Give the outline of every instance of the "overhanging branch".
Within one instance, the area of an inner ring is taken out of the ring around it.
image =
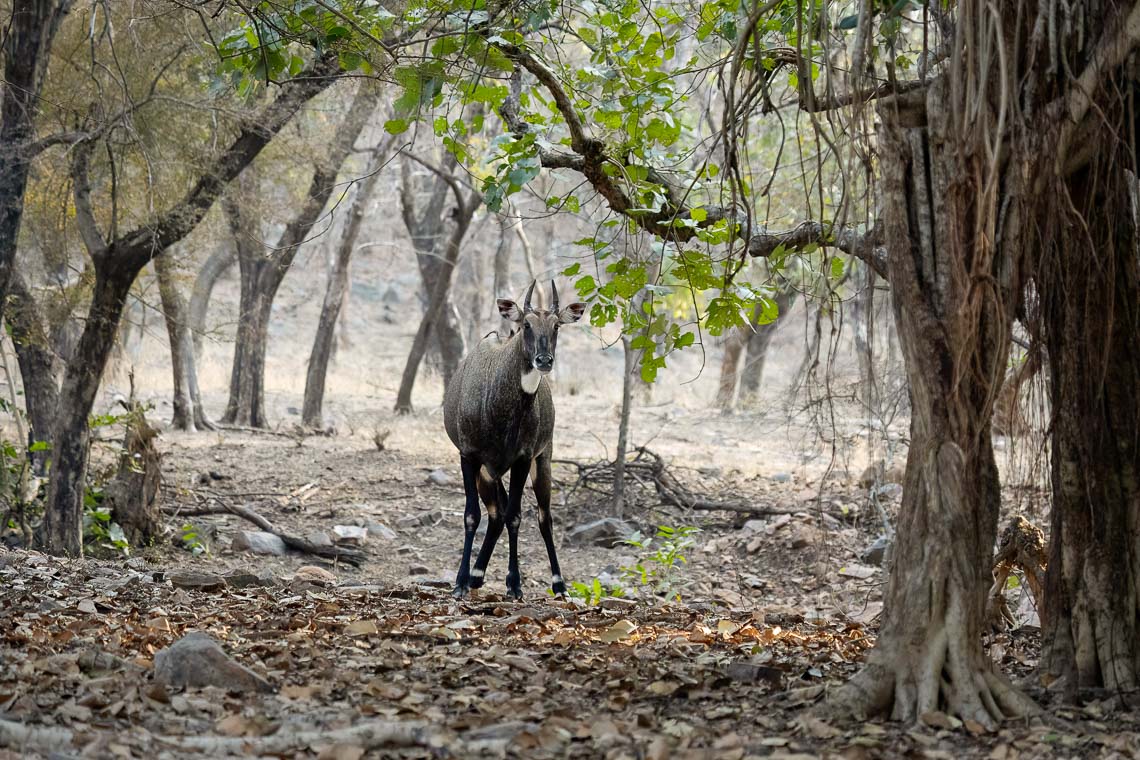
[[[865,233],[846,226],[835,227],[811,220],[784,232],[771,232],[765,231],[755,234],[749,239],[747,249],[750,256],[764,258],[770,256],[781,246],[790,249],[801,248],[812,243],[825,247],[834,247],[865,262],[883,279],[888,279],[887,253],[883,244],[881,229],[877,224]]]

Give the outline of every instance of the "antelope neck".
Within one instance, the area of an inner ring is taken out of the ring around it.
[[[512,343],[509,347],[512,353],[513,361],[509,363],[511,373],[515,373],[524,394],[532,396],[536,393],[543,374],[533,367],[533,362],[526,357],[521,332],[512,337]]]

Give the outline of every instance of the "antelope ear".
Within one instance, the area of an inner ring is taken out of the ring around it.
[[[584,303],[576,302],[568,305],[559,311],[559,322],[562,324],[567,324],[579,321],[585,312],[586,306]]]
[[[518,323],[522,321],[523,317],[523,312],[514,301],[507,299],[498,299],[497,302],[499,312],[502,317],[510,321]]]

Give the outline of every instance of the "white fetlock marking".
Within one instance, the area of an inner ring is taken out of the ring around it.
[[[484,577],[484,569],[475,568],[470,572],[470,576],[474,578],[480,578]]]
[[[558,575],[553,575],[551,582],[552,586],[563,582],[562,576]]]
[[[521,375],[521,385],[523,392],[529,395],[533,395],[537,391],[542,375],[540,372],[532,368]]]

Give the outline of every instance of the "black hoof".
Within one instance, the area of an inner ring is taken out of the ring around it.
[[[522,593],[521,588],[508,588],[506,592],[506,596],[510,599],[521,601],[523,596]]]
[[[469,588],[464,586],[456,586],[452,592],[452,596],[457,599],[463,598],[467,596],[469,592]]]
[[[472,577],[468,585],[471,590],[477,589],[481,588],[484,584],[484,577]]]
[[[560,581],[552,585],[552,591],[555,597],[562,598],[566,598],[567,594],[567,589],[565,583]]]

